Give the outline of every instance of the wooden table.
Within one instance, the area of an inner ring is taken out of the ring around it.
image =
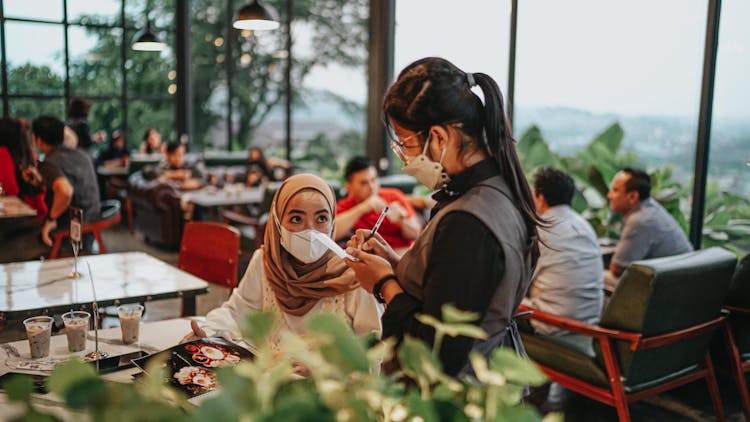
[[[15,196],[0,195],[0,219],[27,217],[33,217],[37,215],[37,211],[17,197]]]
[[[206,293],[208,284],[204,281],[142,252],[127,252],[79,257],[78,270],[82,276],[76,279],[69,278],[74,266],[74,258],[13,263],[0,265],[0,320],[21,320],[34,315],[50,315],[64,312],[71,309],[91,310],[93,295],[87,263],[91,266],[98,304],[101,308],[122,303],[137,303],[178,297],[183,299],[183,315],[193,315],[195,311],[195,296]]]

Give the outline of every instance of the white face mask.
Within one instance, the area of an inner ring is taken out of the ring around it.
[[[280,242],[282,247],[293,256],[300,261],[306,264],[312,263],[322,258],[328,249],[325,245],[320,242],[313,242],[312,232],[316,230],[310,229],[294,232],[288,230],[282,226],[277,218],[274,219],[280,232]]]
[[[414,177],[428,188],[432,190],[439,190],[451,180],[445,172],[442,164],[445,154],[445,149],[443,150],[439,163],[430,160],[426,154],[430,139],[428,134],[428,138],[421,154],[415,157],[409,157],[403,166],[403,172]]]
[[[313,229],[304,230],[299,232],[292,232],[280,226],[281,240],[281,246],[298,260],[306,264],[312,263],[322,258],[328,249],[320,242],[312,242],[312,235]]]

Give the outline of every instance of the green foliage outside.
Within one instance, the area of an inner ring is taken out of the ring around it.
[[[211,129],[226,126],[227,98],[226,43],[231,42],[233,67],[231,86],[233,115],[231,149],[244,150],[253,145],[266,146],[266,156],[285,157],[283,146],[269,145],[268,140],[255,139],[255,131],[276,113],[277,120],[285,100],[285,62],[286,35],[284,29],[254,33],[226,27],[226,1],[191,0],[191,80],[193,92],[194,135],[191,149],[198,151],[225,144],[225,132]],[[303,43],[307,48],[294,47],[291,81],[293,92],[293,111],[314,110],[315,100],[320,98],[320,92],[305,88],[304,81],[314,67],[325,67],[331,64],[364,70],[367,59],[367,26],[369,18],[369,0],[301,0],[294,2],[293,31],[300,26],[306,28],[293,33],[298,37],[311,37]],[[133,51],[129,46],[135,32],[128,30],[125,35],[126,51],[128,146],[138,148],[146,128],[156,127],[166,140],[176,140],[174,91],[176,86],[175,58],[171,50],[162,53]],[[120,95],[122,87],[121,58],[122,30],[102,27],[85,27],[86,33],[96,39],[96,44],[81,57],[71,57],[69,74],[72,95],[85,96]],[[303,169],[320,169],[327,177],[335,173],[349,157],[364,150],[364,134],[352,131],[333,136],[323,130],[308,139],[294,139],[293,152]],[[64,80],[47,66],[8,62],[9,90],[14,93],[63,94]],[[92,131],[104,130],[110,134],[124,125],[123,108],[119,98],[93,99],[89,120]],[[10,99],[10,115],[30,119],[42,114],[50,114],[65,120],[63,99]],[[364,119],[364,106],[326,92],[326,101],[336,103],[345,115]],[[148,9],[157,24],[166,24],[158,18],[173,15],[174,0],[148,0]],[[114,25],[119,18],[119,13],[106,16],[82,15],[80,21],[96,25]],[[126,26],[136,28],[143,25],[141,13],[126,13]],[[276,8],[284,20],[285,0],[268,0],[264,3]],[[173,47],[173,32],[161,31],[160,35]]]
[[[47,382],[48,389],[63,399],[68,409],[96,421],[122,420],[199,421],[237,420],[256,421],[474,421],[541,421],[536,410],[520,402],[525,385],[542,385],[547,378],[531,361],[519,357],[511,350],[499,347],[488,360],[476,353],[469,356],[477,378],[457,380],[444,374],[436,354],[421,341],[407,337],[396,351],[392,340],[376,341],[372,338],[355,336],[348,324],[333,314],[316,314],[307,321],[308,335],[304,338],[288,332],[281,333],[282,358],[274,355],[268,340],[275,327],[276,314],[263,312],[248,315],[241,325],[244,337],[259,347],[255,360],[217,371],[217,378],[222,387],[217,395],[207,399],[197,406],[190,405],[180,393],[163,383],[164,372],[155,365],[148,368],[149,374],[130,384],[109,383],[98,377],[90,365],[72,360],[57,367]],[[424,321],[436,328],[439,337],[461,335],[478,338],[486,335],[471,323],[476,317],[447,305],[443,310],[444,322],[434,320]],[[33,406],[31,380],[20,376],[5,385],[10,400],[23,404],[26,414],[17,420],[55,420]],[[396,356],[401,369],[388,377],[379,371],[380,364]],[[305,379],[294,374],[295,362],[310,369]],[[544,421],[562,420],[561,414],[549,414]]]
[[[516,147],[530,181],[537,168],[544,166],[554,166],[566,171],[574,178],[577,189],[572,206],[590,222],[600,237],[618,238],[621,226],[620,216],[610,210],[606,195],[612,178],[620,168],[628,166],[639,166],[640,161],[637,153],[621,150],[624,132],[618,123],[614,123],[600,133],[583,149],[570,156],[561,156],[551,151],[538,126],[531,126],[522,135]],[[720,191],[717,183],[709,182],[707,190],[702,247],[722,246],[738,254],[750,252],[750,199],[728,192]],[[652,196],[671,213],[687,233],[688,225],[686,214],[689,209],[688,201],[692,193],[692,186],[685,186],[672,178],[672,165],[665,165],[646,169],[652,177]]]

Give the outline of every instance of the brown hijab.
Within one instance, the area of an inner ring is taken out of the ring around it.
[[[354,279],[354,272],[340,259],[329,250],[322,258],[309,264],[304,264],[296,260],[281,246],[279,229],[276,223],[280,224],[288,203],[293,196],[302,190],[314,190],[324,196],[333,220],[335,213],[335,196],[332,188],[322,178],[309,174],[299,174],[286,179],[274,196],[271,207],[272,212],[266,225],[264,237],[263,255],[265,275],[280,307],[285,313],[297,316],[305,315],[317,302],[320,298],[335,296],[351,290],[359,286]],[[332,223],[332,233],[334,225],[335,219]]]

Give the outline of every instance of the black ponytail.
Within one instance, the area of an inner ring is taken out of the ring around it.
[[[483,73],[472,73],[473,79],[483,92],[485,102],[484,107],[484,133],[486,141],[486,147],[489,154],[497,164],[502,176],[517,199],[516,204],[524,219],[529,237],[532,241],[530,246],[534,265],[539,255],[538,243],[534,240],[538,237],[537,226],[545,223],[536,212],[535,202],[515,147],[515,143],[509,121],[505,112],[502,94],[496,82],[490,76]]]
[[[452,123],[462,123],[462,133],[467,135],[473,147],[483,150],[493,159],[516,200],[515,205],[523,217],[530,241],[528,248],[535,266],[539,253],[537,241],[537,226],[545,224],[544,220],[537,214],[533,197],[515,148],[515,143],[505,111],[501,92],[496,82],[489,76],[483,73],[467,74],[443,58],[428,57],[416,61],[405,68],[386,94],[383,105],[384,115],[396,121],[400,126],[416,132],[424,131],[431,126]],[[471,83],[476,83],[484,94],[484,106],[478,96],[471,91]]]

